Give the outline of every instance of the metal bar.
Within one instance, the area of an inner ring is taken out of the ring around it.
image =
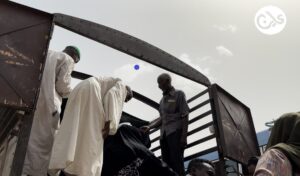
[[[224,134],[220,133],[222,127],[221,123],[218,119],[219,116],[220,118],[220,112],[218,108],[217,95],[217,91],[215,83],[214,85],[209,87],[209,96],[211,101],[210,104],[211,106],[213,119],[214,125],[215,134],[216,138],[218,155],[219,155],[219,161],[218,168],[215,170],[219,173],[216,173],[221,176],[225,176],[226,175],[225,166],[224,153],[224,149],[222,146],[222,145],[224,142],[220,140],[224,139],[224,138],[220,136]]]
[[[159,136],[155,138],[150,141],[151,143],[155,142],[160,139],[160,136]]]
[[[1,163],[0,168],[0,174],[4,173],[3,172],[4,167],[6,163],[6,159],[7,155],[6,157],[7,154],[9,142],[9,140],[10,139],[6,138],[6,141],[3,142],[6,142],[4,146],[3,153],[4,151],[3,158],[1,158],[0,159],[2,159],[3,162]]]
[[[162,147],[158,146],[150,150],[153,152],[154,152],[160,149]]]
[[[189,148],[197,145],[207,141],[215,138],[215,135],[213,134],[208,136],[193,142],[188,144],[186,147],[187,148]]]
[[[9,34],[17,32],[31,28],[35,27],[40,25],[49,23],[49,20],[45,20],[45,21],[38,22],[37,24],[31,24],[27,26],[23,26],[22,28],[16,29],[5,33],[1,33],[0,36],[1,37],[5,35],[9,35]]]
[[[193,134],[203,130],[213,125],[213,122],[210,122],[197,128],[193,130],[188,132],[187,135],[188,136],[189,136]],[[156,138],[155,138],[150,142],[154,142],[160,138],[158,137]],[[153,152],[157,150],[158,150],[157,147],[155,148],[151,150]],[[160,147],[161,146],[158,146],[159,149]]]
[[[220,140],[224,139],[224,137],[222,133],[219,132],[224,130],[222,130],[222,125],[220,120],[217,119],[220,117],[220,110],[217,108],[219,107],[217,99],[217,91],[215,83],[214,85],[209,88],[210,90],[211,110],[212,108],[213,119],[215,127],[215,131],[217,139],[217,143],[219,147],[219,153],[222,154],[223,154],[224,150],[221,146],[226,142]]]
[[[211,114],[213,112],[210,110],[196,117],[189,121],[189,124],[191,124],[207,116]],[[160,136],[157,137],[152,139],[151,142],[152,143],[157,141],[158,139],[159,141]],[[156,130],[158,130],[157,128]],[[154,132],[150,131],[153,132],[151,134]]]
[[[190,109],[190,113],[206,105],[210,103],[210,100],[207,100],[203,102]]]
[[[17,144],[13,161],[12,165],[11,170],[10,176],[21,176],[25,159],[25,157],[29,140],[31,130],[34,114],[35,113],[26,113],[23,118],[24,121],[23,121],[19,134]]]
[[[211,148],[210,148],[206,150],[199,152],[184,158],[184,161],[188,161],[194,158],[197,158],[204,155],[217,151],[217,147],[216,146]]]
[[[84,73],[76,71],[73,71],[71,74],[72,77],[78,79],[82,80],[87,79],[93,76],[85,73]]]
[[[61,27],[83,36],[103,44],[139,59],[152,64],[189,79],[201,84],[205,86],[210,86],[211,84],[208,78],[204,75],[192,67],[173,56],[158,48],[139,39],[114,29],[92,22],[78,18],[62,14],[54,14],[54,20],[55,24]]]
[[[211,114],[212,114],[212,111],[210,110],[194,118],[189,121],[189,124],[191,124]]]
[[[0,146],[3,140],[4,141],[5,138],[17,123],[19,120],[21,116],[22,115],[19,115],[15,110],[14,113],[10,116],[6,116],[7,120],[6,118],[5,124],[2,124],[1,126],[2,128],[0,132]]]
[[[0,125],[1,127],[5,125],[7,122],[7,121],[10,117],[10,116],[14,115],[14,114],[16,110],[11,108],[5,107],[0,107],[0,114],[1,112],[0,117]],[[2,127],[0,131],[3,129]]]
[[[150,135],[159,130],[160,130],[160,128],[156,128],[152,130],[149,132],[149,136]]]
[[[143,95],[135,91],[133,91],[133,98],[134,98],[144,103],[157,110],[158,112],[159,108],[159,104]]]
[[[203,130],[211,126],[213,126],[214,123],[212,122],[210,122],[197,128],[191,131],[189,131],[187,135],[189,136],[193,134]]]
[[[188,100],[187,99],[187,103],[190,103],[203,95],[207,93],[208,93],[208,89],[207,89],[203,91],[193,97]]]

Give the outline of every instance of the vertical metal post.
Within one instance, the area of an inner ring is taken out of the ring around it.
[[[226,174],[225,165],[225,161],[223,153],[223,148],[220,136],[221,136],[219,128],[222,126],[218,123],[222,123],[219,121],[218,120],[218,114],[217,107],[218,109],[217,102],[217,91],[215,86],[213,85],[208,88],[209,90],[210,103],[211,107],[215,133],[218,149],[219,161],[216,167],[216,175],[221,176],[225,176]]]
[[[3,174],[4,167],[6,162],[7,153],[9,141],[9,139],[8,137],[4,143],[6,143],[3,145],[5,145],[3,149],[3,153],[4,153],[2,157],[2,158],[0,158],[1,159],[2,159],[2,161],[0,167],[0,175]]]
[[[21,120],[23,121],[22,124],[18,137],[18,139],[17,144],[13,161],[11,168],[10,176],[21,176],[25,159],[26,153],[30,135],[32,124],[33,122],[34,112],[30,112],[32,113],[26,113],[23,118],[25,118]]]

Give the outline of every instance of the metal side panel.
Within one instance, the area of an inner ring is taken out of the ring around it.
[[[60,26],[76,33],[96,41],[120,51],[137,58],[172,72],[206,86],[210,85],[209,79],[204,75],[195,69],[166,52],[154,46],[139,39],[114,29],[92,22],[78,18],[62,14],[54,14],[54,20],[56,25]]]
[[[0,4],[0,91],[0,143],[6,141],[14,128],[20,123],[22,128],[18,132],[18,137],[16,149],[14,153],[13,162],[10,166],[11,170],[10,176],[19,176],[21,175],[31,129],[34,112],[38,96],[49,43],[51,37],[53,25],[53,15],[37,10],[9,1],[1,1]]]
[[[249,158],[253,156],[259,156],[259,152],[258,143],[255,130],[253,123],[251,114],[250,109],[219,86],[215,84],[212,87],[214,95],[215,107],[217,113],[218,129],[220,133],[221,142],[221,146],[223,150],[223,155],[228,158],[241,163],[246,164]]]
[[[20,109],[33,110],[35,105],[40,84],[49,42],[52,29],[52,15],[29,8],[12,2],[6,1],[0,3],[0,90],[0,106],[5,106]]]

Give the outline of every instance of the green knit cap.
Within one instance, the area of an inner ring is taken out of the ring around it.
[[[74,49],[79,57],[80,59],[81,56],[79,48],[75,46],[68,46],[65,48],[70,48]]]

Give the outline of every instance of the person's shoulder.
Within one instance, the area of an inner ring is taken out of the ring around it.
[[[55,53],[55,51],[49,49],[48,51],[48,55],[49,54]]]
[[[176,94],[181,95],[185,95],[185,93],[181,90],[175,89]]]
[[[69,62],[71,62],[71,63],[75,61],[72,59],[72,57],[65,53],[61,51],[58,51],[48,50],[48,56],[50,57],[54,57],[58,60]]]
[[[99,81],[104,82],[112,82],[117,83],[118,82],[123,84],[123,82],[120,78],[107,76],[99,76],[98,79]]]
[[[72,57],[67,54],[63,52],[61,52],[63,58],[67,63],[74,64],[75,63]]]

